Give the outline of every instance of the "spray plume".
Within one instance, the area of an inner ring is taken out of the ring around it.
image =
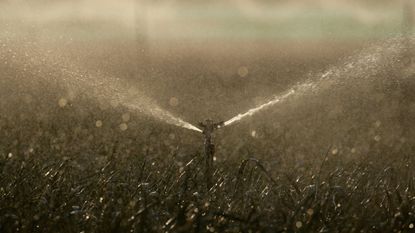
[[[378,73],[382,72],[386,69],[400,69],[400,67],[395,65],[398,64],[402,58],[403,51],[408,49],[402,38],[398,37],[399,38],[393,38],[385,42],[365,49],[356,55],[349,58],[341,65],[332,67],[322,74],[316,79],[310,79],[301,84],[298,84],[286,91],[282,94],[275,97],[269,101],[256,107],[250,109],[246,112],[235,116],[224,123],[225,126],[233,124],[253,115],[274,105],[279,104],[290,97],[299,96],[315,92],[316,93],[325,89],[331,88],[335,85],[342,85],[345,81],[350,82],[361,79],[375,77]]]
[[[18,58],[29,57],[25,63],[21,64],[23,59],[17,59],[17,62],[22,66],[22,70],[27,70],[31,69],[38,73],[38,77],[62,84],[72,91],[85,93],[99,101],[106,101],[115,102],[126,107],[132,111],[140,112],[170,124],[198,132],[202,132],[199,128],[177,117],[160,107],[151,100],[139,92],[137,88],[117,78],[100,75],[83,74],[74,64],[66,62],[47,53],[40,57],[38,52],[32,55],[28,51],[24,51],[25,56],[18,56],[16,52],[9,49],[9,53],[12,53],[12,57]],[[224,126],[231,125],[268,108],[274,105],[279,104],[294,96],[300,96],[314,91],[315,92],[326,88],[330,88],[334,85],[339,85],[346,80],[353,81],[350,79],[360,79],[374,76],[389,66],[393,65],[400,60],[405,46],[401,38],[394,38],[378,45],[369,47],[362,52],[346,60],[344,64],[330,68],[316,79],[294,86],[284,93],[273,98],[269,101],[234,117],[224,122]],[[60,73],[57,77],[51,78],[50,69],[43,74],[41,71],[45,66]]]
[[[72,76],[72,80],[77,80],[73,84],[78,86],[82,85],[82,88],[87,89],[86,91],[99,100],[105,100],[116,103],[125,107],[134,112],[139,112],[145,114],[169,124],[195,131],[202,132],[200,129],[176,116],[166,110],[163,109],[155,103],[149,98],[140,93],[138,89],[134,87],[135,85],[128,85],[120,80],[109,77],[100,76],[100,77],[89,75],[81,75],[78,73],[64,70],[65,73]],[[126,87],[130,86],[130,88]]]
[[[100,74],[93,75],[80,69],[77,65],[54,55],[51,51],[41,52],[40,48],[34,49],[33,44],[29,44],[18,49],[12,49],[11,45],[6,51],[9,57],[7,62],[24,72],[31,74],[29,82],[33,83],[38,82],[44,82],[64,87],[68,93],[66,98],[71,99],[78,95],[84,95],[94,99],[101,103],[105,104],[110,103],[117,106],[120,105],[125,107],[130,111],[137,113],[139,112],[143,114],[148,115],[166,123],[191,130],[202,132],[200,129],[167,111],[158,106],[154,101],[147,97],[138,89],[134,83],[129,83],[125,80]]]
[[[292,88],[291,90],[284,94],[280,96],[278,96],[267,102],[257,107],[251,109],[245,113],[241,114],[239,114],[224,123],[225,126],[230,125],[243,119],[247,117],[251,116],[260,111],[275,104],[276,104],[285,99],[291,95],[295,93],[295,92]]]

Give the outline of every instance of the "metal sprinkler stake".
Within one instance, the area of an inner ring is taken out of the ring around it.
[[[203,122],[199,123],[199,125],[202,129],[202,133],[204,136],[204,145],[205,167],[205,176],[207,188],[208,190],[210,189],[212,185],[212,181],[213,161],[215,150],[215,146],[212,141],[212,135],[214,131],[215,130],[220,128],[224,126],[224,121],[216,123],[209,119],[207,119],[204,124]]]

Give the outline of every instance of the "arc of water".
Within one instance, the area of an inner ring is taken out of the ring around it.
[[[253,115],[258,112],[267,108],[273,105],[282,101],[288,97],[295,93],[295,91],[294,89],[290,89],[289,91],[281,95],[275,97],[271,100],[257,107],[253,108],[242,114],[239,114],[225,122],[224,124],[225,126],[230,125],[241,120],[245,118]]]
[[[400,61],[402,52],[406,48],[405,45],[400,38],[393,38],[381,44],[370,47],[357,54],[357,56],[350,57],[350,59],[340,66],[334,66],[329,69],[314,81],[309,80],[301,84],[298,84],[282,94],[275,97],[269,101],[263,104],[253,108],[242,114],[239,114],[225,122],[225,126],[230,125],[245,118],[253,115],[271,106],[283,101],[296,93],[299,94],[308,91],[312,91],[323,86],[329,87],[336,84],[340,84],[344,77],[349,77],[349,79],[359,79],[371,77],[374,77],[376,73],[380,72],[390,65]]]
[[[169,112],[163,109],[156,105],[153,105],[151,109],[146,112],[153,117],[154,117],[167,123],[170,124],[180,127],[199,132],[203,132],[201,130],[195,126],[185,121],[180,118],[175,116]],[[140,109],[142,108],[134,104],[130,104],[128,103],[124,105],[129,108],[135,110]]]
[[[41,54],[30,46],[29,44],[23,46],[24,52],[13,49],[7,51],[15,57],[29,58],[31,59],[13,59],[11,64],[15,65],[26,71],[35,73],[34,77],[50,82],[54,82],[65,87],[71,94],[82,93],[101,101],[106,101],[115,102],[135,112],[139,112],[148,115],[166,123],[198,132],[203,132],[195,126],[185,121],[162,108],[149,98],[144,95],[136,88],[132,87],[118,78],[107,76],[89,74],[87,71],[80,71],[80,68],[73,63],[63,60],[55,55],[48,52]],[[42,70],[48,75],[39,75]]]
[[[121,105],[122,105],[131,110],[135,111],[139,111],[143,113],[170,124],[180,127],[199,132],[203,131],[191,124],[174,115],[166,110],[163,109],[148,98],[142,95],[138,96],[141,100],[137,101],[137,99],[122,94],[117,96],[118,91],[114,91],[123,87],[119,87],[112,90],[107,90],[107,93],[95,93],[95,95],[98,99],[100,95],[104,96],[102,98],[110,99],[119,101]],[[87,84],[82,78],[80,78],[78,73],[64,69],[60,71],[72,76],[78,83]],[[99,85],[93,85],[93,87],[88,89],[101,89],[101,92],[103,92]],[[97,79],[95,77],[87,75],[82,77],[89,76],[90,79]],[[109,88],[109,83],[106,83],[105,88]],[[115,85],[116,82],[110,82],[110,84]]]

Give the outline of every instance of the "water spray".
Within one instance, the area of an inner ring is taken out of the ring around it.
[[[202,122],[197,125],[203,130],[197,128],[193,129],[194,126],[190,125],[192,130],[195,130],[202,133],[204,136],[204,145],[205,167],[205,178],[208,191],[212,185],[212,177],[213,165],[215,150],[215,146],[212,140],[212,136],[215,130],[219,129],[237,122],[245,118],[253,115],[260,111],[265,109],[284,100],[285,99],[295,93],[294,87],[285,93],[281,95],[276,96],[271,100],[257,107],[253,108],[242,114],[239,114],[227,121],[223,121],[215,123],[212,120],[208,119]]]
[[[176,116],[170,112],[160,107],[157,103],[147,96],[135,85],[119,78],[110,76],[104,74],[98,73],[93,74],[76,64],[48,52],[42,54],[38,51],[34,50],[28,45],[24,45],[24,51],[10,49],[7,51],[17,58],[12,60],[11,64],[17,67],[28,72],[34,72],[37,79],[32,81],[46,81],[50,83],[54,83],[64,87],[68,91],[68,95],[73,97],[79,94],[84,94],[95,99],[99,102],[104,103],[114,103],[123,106],[132,112],[141,113],[152,117],[168,124],[200,132],[203,132],[195,126]]]
[[[251,116],[260,111],[280,102],[290,96],[295,93],[295,90],[294,89],[290,89],[289,91],[282,95],[277,96],[275,97],[271,100],[265,103],[260,105],[257,107],[253,108],[242,114],[238,114],[238,115],[225,122],[224,121],[224,126],[230,125],[243,119],[247,117]]]
[[[68,90],[84,93],[100,101],[110,102],[114,101],[134,112],[140,112],[151,116],[161,121],[184,128],[202,133],[204,136],[204,152],[206,163],[206,182],[209,189],[211,186],[211,181],[215,148],[212,140],[212,136],[215,130],[233,124],[264,110],[276,104],[280,104],[289,98],[302,95],[313,92],[331,88],[335,85],[340,85],[346,81],[358,81],[362,79],[375,78],[378,73],[383,71],[385,67],[399,62],[402,57],[402,52],[407,46],[399,39],[393,39],[379,45],[371,47],[347,60],[340,66],[333,66],[316,79],[298,84],[279,95],[275,96],[269,101],[250,109],[244,113],[239,114],[224,122],[215,123],[211,120],[207,120],[203,123],[199,123],[199,128],[177,117],[160,107],[153,101],[131,85],[116,78],[98,74],[94,75],[79,71],[79,67],[64,60],[62,61],[51,54],[41,55],[37,52],[33,52],[34,57],[39,57],[42,59],[14,59],[14,64],[20,66],[22,70],[33,70],[33,72],[41,71],[39,67],[44,68],[45,64],[50,64],[46,70],[57,75],[40,75],[34,76],[50,82],[54,82],[65,85]],[[19,56],[15,51],[10,50],[14,58]],[[27,56],[20,56],[24,58]]]
[[[337,85],[342,85],[346,80],[351,81],[357,81],[365,78],[376,77],[377,72],[382,72],[385,64],[393,64],[399,61],[400,57],[400,51],[405,48],[399,40],[397,44],[395,39],[380,45],[371,47],[347,60],[341,65],[332,67],[315,79],[311,79],[293,86],[286,91],[274,97],[268,101],[258,106],[254,107],[243,113],[239,114],[224,122],[215,123],[211,120],[198,124],[202,129],[197,131],[202,132],[205,137],[204,151],[206,162],[206,180],[208,187],[210,187],[212,174],[213,160],[215,149],[212,139],[212,135],[215,130],[227,126],[231,125],[265,110],[274,105],[283,103],[286,100],[295,96],[302,96],[331,88]],[[379,49],[386,46],[388,49]],[[349,78],[344,80],[344,76]]]

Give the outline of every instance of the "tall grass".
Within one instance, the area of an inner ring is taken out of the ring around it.
[[[330,157],[323,166],[308,165],[309,169],[297,169],[290,167],[270,167],[268,163],[253,159],[245,160],[239,163],[223,162],[216,164],[212,188],[207,191],[204,182],[203,157],[197,154],[186,164],[178,164],[173,157],[147,159],[143,157],[131,156],[121,159],[115,150],[112,154],[105,155],[105,162],[100,165],[92,162],[85,165],[83,155],[63,158],[42,154],[27,156],[3,155],[1,159],[0,202],[0,228],[2,232],[399,232],[411,232],[415,221],[413,157],[396,155],[393,160],[387,155],[372,155],[367,161],[355,162],[342,161],[340,165]],[[379,161],[378,156],[382,157],[383,161]]]

